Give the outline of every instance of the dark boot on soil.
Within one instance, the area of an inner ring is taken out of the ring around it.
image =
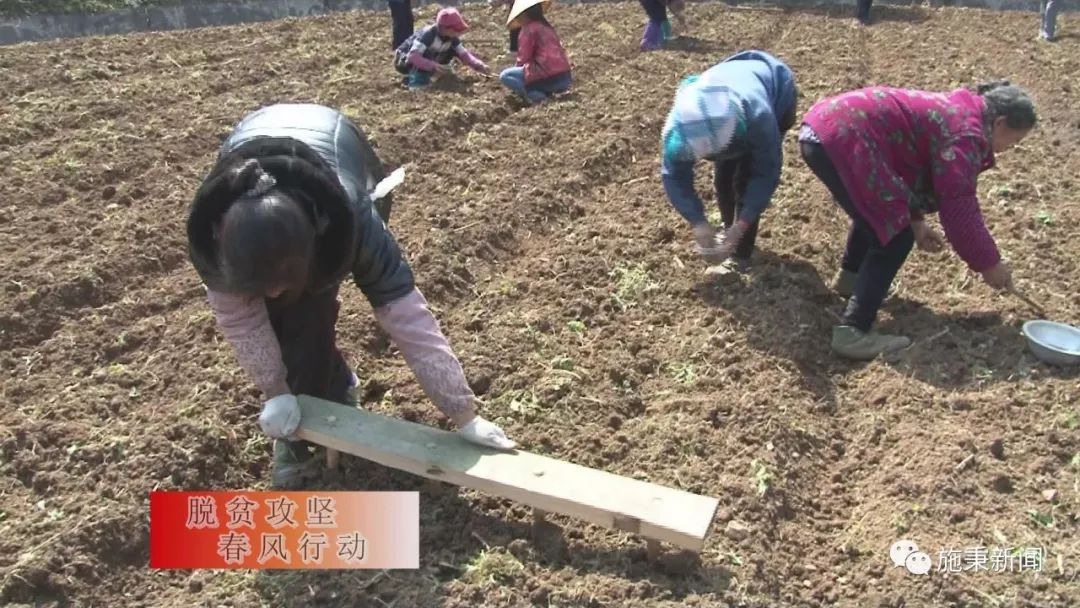
[[[874,359],[880,355],[889,355],[910,346],[911,340],[904,336],[881,334],[874,332],[863,332],[852,326],[842,325],[833,327],[833,333],[831,347],[836,354],[849,359],[864,361]]]
[[[276,490],[298,490],[303,488],[305,484],[317,474],[319,461],[315,459],[309,450],[307,442],[295,442],[279,439],[274,442],[273,467],[271,479],[271,487]]]
[[[848,299],[854,292],[857,277],[857,273],[841,269],[834,278],[833,289],[840,295]]]
[[[410,75],[407,84],[407,86],[410,91],[421,91],[430,87],[432,83],[432,75],[428,73],[415,70]]]
[[[730,258],[721,263],[707,268],[705,272],[706,276],[722,284],[730,284],[738,281],[740,276],[748,273],[751,265],[749,258]]]

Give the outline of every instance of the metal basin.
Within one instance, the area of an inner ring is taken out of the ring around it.
[[[1022,327],[1022,332],[1026,339],[1030,349],[1037,358],[1047,363],[1064,366],[1071,366],[1080,364],[1080,329],[1066,324],[1041,320],[1025,322]]]

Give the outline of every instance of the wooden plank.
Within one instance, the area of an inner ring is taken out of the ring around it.
[[[299,438],[407,472],[508,498],[543,511],[562,514],[700,552],[719,504],[717,499],[632,479],[523,451],[503,452],[474,445],[454,433],[303,395],[299,397],[303,420],[296,434]]]

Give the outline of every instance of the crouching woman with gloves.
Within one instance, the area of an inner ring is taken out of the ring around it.
[[[217,162],[196,193],[187,224],[190,257],[208,292],[208,300],[220,327],[245,371],[267,398],[258,422],[266,434],[275,439],[273,481],[276,488],[297,487],[311,458],[309,443],[292,440],[302,415],[295,395],[306,394],[336,402],[354,404],[358,381],[335,344],[339,284],[349,274],[373,307],[376,321],[397,345],[428,397],[453,421],[465,439],[480,445],[510,450],[517,445],[498,427],[475,413],[476,400],[460,364],[416,284],[412,271],[385,223],[391,202],[388,196],[373,204],[369,195],[384,176],[384,169],[361,130],[339,112],[319,105],[280,104],[265,107],[246,116],[222,145]]]

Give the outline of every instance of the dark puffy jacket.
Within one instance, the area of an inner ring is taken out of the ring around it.
[[[379,307],[408,294],[415,286],[413,273],[384,222],[389,214],[391,199],[387,197],[380,201],[378,211],[372,204],[368,194],[385,175],[384,169],[361,130],[335,109],[313,104],[279,104],[263,108],[244,117],[223,144],[216,165],[204,183],[191,206],[188,222],[189,255],[200,277],[210,290],[225,292],[234,291],[226,282],[218,266],[215,227],[233,201],[213,196],[213,178],[223,169],[233,166],[240,159],[260,159],[265,169],[275,177],[283,188],[303,182],[302,176],[289,175],[290,158],[298,157],[336,175],[341,188],[331,192],[305,190],[300,194],[312,205],[317,228],[316,267],[309,282],[308,291],[317,292],[336,285],[351,272],[354,279],[373,307]]]

